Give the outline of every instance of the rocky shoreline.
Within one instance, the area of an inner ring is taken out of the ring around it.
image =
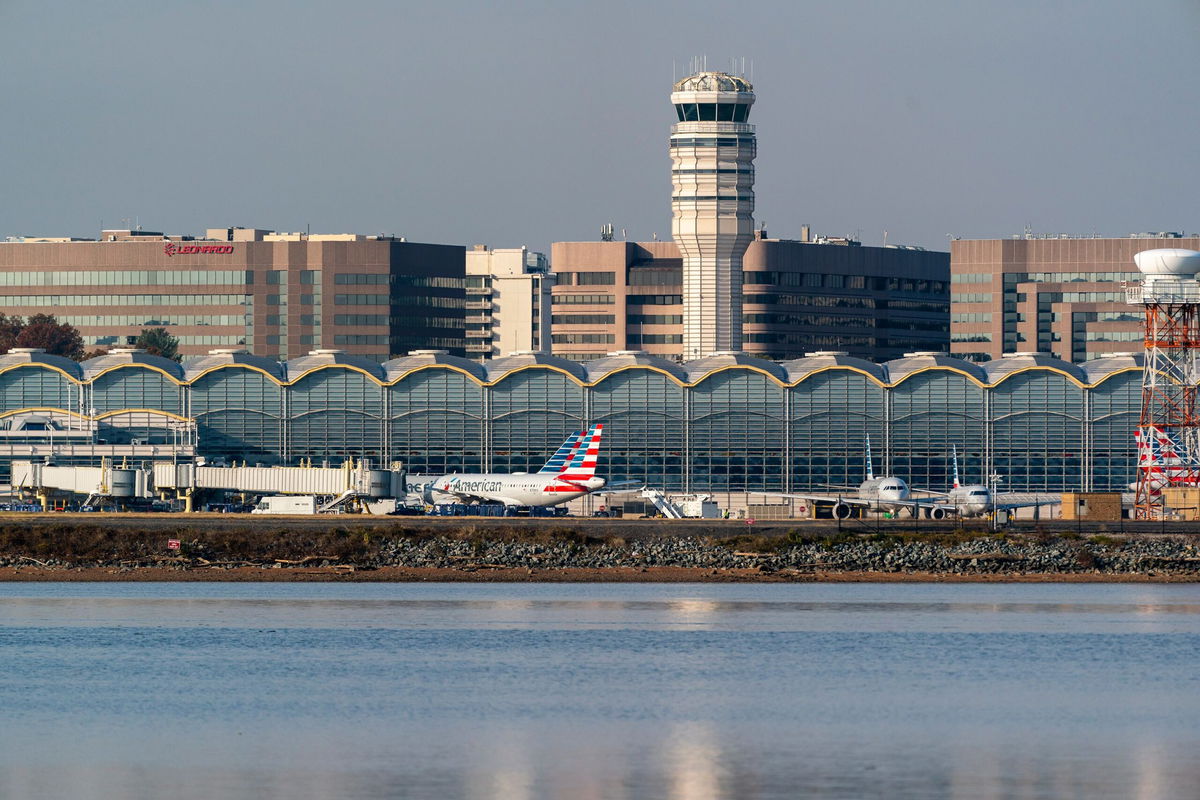
[[[274,547],[268,542],[194,536],[181,542],[179,551],[162,552],[158,535],[138,546],[138,540],[113,542],[110,557],[96,557],[104,543],[90,548],[50,547],[44,538],[26,547],[0,546],[0,580],[289,580],[648,581],[977,580],[1200,581],[1200,535],[1110,537],[1106,535],[947,535],[934,533],[922,537],[856,534],[807,540],[794,534],[772,538],[745,536],[726,537],[662,536],[634,540],[589,537],[562,531],[519,536],[472,531],[455,535],[414,535],[341,531],[318,541]]]

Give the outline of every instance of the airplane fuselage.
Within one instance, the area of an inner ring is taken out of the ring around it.
[[[864,503],[870,510],[893,512],[909,506],[910,494],[908,486],[902,479],[892,476],[885,476],[866,480],[858,487],[858,499]]]
[[[561,504],[604,488],[606,482],[604,478],[594,476],[566,479],[550,474],[532,473],[483,473],[479,474],[421,475],[408,475],[406,486],[409,497],[419,497],[422,502],[435,505],[446,503],[475,501],[501,503],[507,506],[547,507]]]
[[[992,494],[988,487],[981,485],[965,485],[954,487],[947,496],[946,504],[954,507],[956,513],[961,517],[979,517],[990,513],[994,508]]]

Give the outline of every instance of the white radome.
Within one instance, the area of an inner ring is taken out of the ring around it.
[[[1134,260],[1139,270],[1146,276],[1176,277],[1193,276],[1200,272],[1200,251],[1172,248],[1142,251],[1134,255]]]

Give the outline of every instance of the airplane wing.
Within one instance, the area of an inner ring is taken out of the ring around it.
[[[993,507],[998,510],[1010,510],[1029,507],[1061,504],[1062,500],[1061,495],[1045,495],[1014,493],[1008,493],[994,498]]]
[[[748,493],[774,497],[804,500],[810,502],[822,502],[834,504],[839,503],[849,506],[855,506],[868,507],[870,503],[855,496],[846,496],[790,493],[754,491]]]

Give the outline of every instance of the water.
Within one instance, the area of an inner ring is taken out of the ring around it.
[[[0,584],[0,798],[424,797],[437,798],[953,798],[1174,798],[1200,796],[1200,677],[1200,585],[672,585]]]

